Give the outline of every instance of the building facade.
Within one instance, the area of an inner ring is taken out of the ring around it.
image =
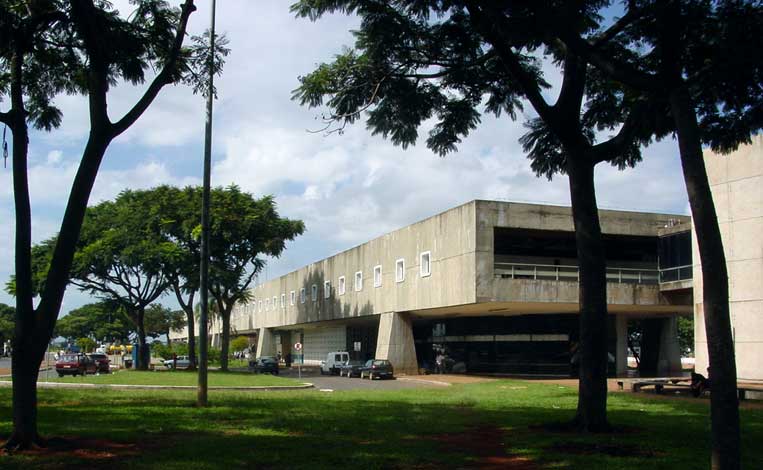
[[[356,359],[389,359],[400,373],[415,373],[423,367],[432,369],[436,355],[445,355],[458,371],[556,375],[574,374],[578,329],[578,272],[572,216],[568,207],[476,200],[398,230],[255,287],[252,301],[235,309],[231,324],[238,334],[257,334],[257,355],[290,354],[294,360],[316,364],[329,352],[346,350]],[[673,252],[689,245],[690,219],[686,216],[616,211],[600,211],[607,257],[607,294],[609,314],[611,373],[625,373],[628,353],[627,336],[628,323],[637,320],[650,324],[658,339],[645,357],[652,357],[657,373],[668,374],[681,369],[676,330],[677,315],[692,313],[691,270],[681,273],[681,256]],[[303,351],[294,349],[294,343],[302,343]],[[672,260],[661,268],[660,259]]]
[[[736,354],[738,379],[744,381],[763,381],[763,235],[763,150],[763,136],[756,136],[751,145],[743,146],[730,155],[718,155],[708,151],[704,156],[723,241],[729,277],[729,297],[732,332]],[[708,366],[707,350],[702,299],[702,278],[696,241],[694,245],[695,350],[697,371],[704,374]]]

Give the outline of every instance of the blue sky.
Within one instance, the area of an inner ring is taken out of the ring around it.
[[[271,278],[464,202],[477,198],[569,204],[567,181],[563,176],[551,182],[534,176],[517,140],[523,133],[522,120],[532,115],[529,104],[518,122],[484,116],[482,125],[465,140],[456,153],[440,159],[420,144],[405,151],[380,138],[370,136],[361,121],[340,136],[306,132],[320,127],[320,110],[303,109],[289,98],[298,83],[297,79],[353,42],[349,32],[358,20],[339,15],[325,17],[316,23],[292,17],[286,0],[227,0],[218,2],[217,27],[228,35],[232,52],[218,85],[219,99],[215,105],[212,184],[217,185],[237,184],[254,195],[274,194],[282,215],[305,220],[307,233],[289,245],[281,258],[270,262],[262,277]],[[146,114],[108,149],[90,204],[112,198],[124,188],[147,188],[161,184],[201,184],[204,102],[186,87],[166,87]],[[64,126],[50,133],[33,132],[30,141],[30,183],[32,195],[34,241],[55,235],[87,132],[86,100],[79,96],[63,96],[56,100],[64,112]],[[687,213],[687,202],[675,142],[669,139],[645,149],[644,162],[635,169],[622,172],[601,165],[597,170],[598,200],[602,208]],[[0,171],[0,279],[5,283],[13,269],[13,214],[12,181],[10,168]],[[143,88],[124,85],[110,92],[109,112],[114,121],[138,98]],[[209,19],[208,2],[200,1],[189,26],[195,35],[206,29]],[[71,287],[67,292],[61,314],[93,300]],[[558,74],[549,64],[546,69],[550,83],[558,83]],[[112,2],[124,13],[131,11],[127,0]],[[12,304],[13,299],[2,291],[0,302]],[[161,301],[174,307],[174,299],[167,295]]]

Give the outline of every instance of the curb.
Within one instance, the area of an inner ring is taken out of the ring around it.
[[[157,385],[108,384],[76,383],[44,382],[37,382],[38,388],[73,388],[96,389],[126,389],[165,390],[198,390],[197,386]],[[213,390],[218,391],[222,390],[239,391],[272,391],[295,390],[301,390],[315,387],[312,383],[304,383],[300,385],[290,386],[208,386],[208,390]],[[8,387],[12,385],[12,381],[0,381],[0,386]]]

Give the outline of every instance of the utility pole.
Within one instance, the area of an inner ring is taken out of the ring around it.
[[[210,193],[211,179],[211,155],[213,108],[214,95],[213,91],[214,79],[215,33],[215,22],[216,0],[212,0],[211,5],[210,49],[208,69],[209,77],[209,84],[207,100],[205,132],[202,207],[201,225],[202,229],[200,271],[200,296],[201,308],[199,326],[199,354],[197,406],[204,407],[208,405],[208,345],[207,341],[208,333],[208,296],[209,288],[208,284],[209,266]]]

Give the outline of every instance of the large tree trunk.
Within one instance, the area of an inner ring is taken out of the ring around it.
[[[40,365],[47,341],[41,346],[39,332],[41,327],[33,307],[33,293],[31,263],[31,207],[28,186],[28,175],[27,171],[29,138],[23,99],[22,74],[23,52],[18,47],[11,61],[11,127],[13,142],[12,150],[15,220],[15,254],[16,296],[15,331],[13,342],[12,363],[12,388],[13,430],[9,440],[4,444],[6,449],[24,449],[41,442],[37,432],[36,393],[36,383]]]
[[[740,436],[736,370],[734,347],[730,324],[728,278],[726,261],[715,209],[707,177],[701,146],[700,133],[693,104],[686,88],[680,87],[670,92],[670,105],[676,126],[683,172],[699,249],[703,280],[702,297],[709,358],[709,373],[711,381],[711,413],[712,469],[735,470],[740,469]]]
[[[137,356],[136,370],[148,370],[149,367],[150,357],[146,340],[146,336],[144,324],[144,310],[140,309],[135,315],[136,324],[139,343],[139,350]]]
[[[568,156],[567,170],[569,178],[572,209],[576,240],[579,269],[579,299],[580,321],[579,362],[579,391],[577,413],[573,423],[580,429],[587,432],[603,432],[609,429],[607,418],[607,314],[606,291],[606,265],[594,185],[594,165],[586,161],[585,156]]]
[[[221,341],[221,365],[220,369],[223,371],[228,371],[228,361],[230,338],[230,323],[231,309],[227,308],[221,309],[222,330]]]
[[[12,359],[13,383],[12,387],[13,395],[13,432],[4,447],[11,450],[28,448],[34,445],[43,445],[42,441],[37,431],[37,380],[42,356],[34,351],[35,347],[27,342],[19,342],[14,347]]]

